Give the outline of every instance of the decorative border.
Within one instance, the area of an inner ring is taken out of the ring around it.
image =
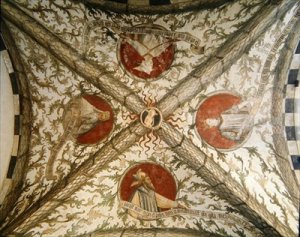
[[[10,57],[1,34],[0,35],[0,45],[1,53],[3,54],[4,60],[7,70],[9,74],[11,85],[13,93],[14,113],[14,132],[13,147],[10,160],[8,169],[6,177],[8,179],[12,179],[17,161],[18,150],[20,137],[20,106],[19,87],[16,75],[14,71]]]
[[[1,25],[1,50],[5,56],[4,59],[8,72],[11,77],[11,81],[13,90],[15,117],[14,138],[15,138],[9,166],[6,179],[4,179],[4,188],[1,194],[4,197],[3,202],[1,198],[0,223],[4,223],[9,213],[13,208],[22,191],[20,188],[23,184],[28,162],[29,143],[31,134],[31,125],[32,121],[31,116],[31,101],[28,87],[27,78],[25,75],[19,55],[13,40],[7,27],[4,20]]]
[[[285,92],[284,90],[285,95],[284,106],[285,128],[285,132],[288,148],[289,153],[293,169],[296,170],[300,170],[300,154],[299,149],[297,143],[300,143],[300,124],[296,124],[296,117],[300,118],[300,110],[296,106],[296,104],[300,104],[300,95],[297,91],[297,87],[299,87],[300,73],[300,40],[295,51],[291,64],[288,74],[285,86]]]
[[[295,52],[294,50],[298,44],[300,36],[300,20],[299,16],[300,10],[297,8],[295,14],[288,25],[291,26],[289,31],[284,33],[287,37],[282,43],[283,47],[278,52],[279,56],[274,70],[274,74],[272,102],[272,114],[271,121],[273,129],[273,139],[276,159],[284,182],[290,194],[293,204],[297,207],[299,207],[299,183],[300,181],[292,167],[289,148],[288,150],[288,142],[285,132],[286,128],[285,121],[285,105],[287,97],[285,91],[286,91],[287,77],[290,69],[293,56]]]
[[[156,14],[175,13],[182,12],[190,10],[199,9],[215,8],[234,0],[177,0],[176,3],[171,0],[81,0],[87,7],[97,9],[113,11],[119,13],[131,13],[152,14]]]
[[[148,228],[144,228],[146,229],[126,229],[104,230],[97,230],[93,232],[86,234],[86,236],[93,237],[105,237],[109,236],[120,237],[134,237],[138,236],[147,237],[159,237],[163,236],[168,237],[174,236],[189,237],[222,237],[222,236],[216,233],[212,233],[205,230],[182,229],[178,228],[170,229]]]

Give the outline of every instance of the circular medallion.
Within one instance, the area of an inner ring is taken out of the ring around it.
[[[140,114],[140,120],[143,125],[148,128],[153,129],[158,129],[160,126],[162,121],[162,117],[161,113],[157,108],[153,107],[150,107],[146,109]]]
[[[70,101],[64,116],[64,130],[70,132],[70,133],[75,141],[80,144],[94,144],[108,137],[111,132],[113,128],[114,120],[114,115],[111,106],[103,99],[96,95],[88,95],[86,94],[79,97],[75,98]]]
[[[215,148],[222,150],[234,149],[245,141],[252,129],[253,123],[253,116],[251,116],[250,108],[247,103],[241,101],[240,97],[231,93],[225,92],[212,95],[205,99],[200,105],[197,112],[195,121],[196,129],[200,137],[208,144]]]
[[[118,46],[118,56],[120,63],[125,71],[129,73],[132,77],[147,80],[156,79],[169,69],[172,63],[174,58],[175,46],[172,40],[157,34],[151,34],[151,30],[159,30],[162,32],[167,29],[157,25],[140,25],[135,27],[135,28],[139,29],[140,33],[126,33],[120,40]]]
[[[120,199],[126,201],[130,202],[134,202],[134,194],[138,192],[141,186],[145,186],[147,189],[152,190],[165,198],[173,201],[176,199],[177,191],[177,187],[176,182],[174,178],[170,172],[160,165],[153,163],[141,163],[136,165],[129,168],[125,173],[120,183],[120,189],[119,187],[120,193]],[[166,210],[165,208],[161,211]]]

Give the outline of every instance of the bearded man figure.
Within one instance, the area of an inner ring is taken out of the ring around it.
[[[75,99],[71,101],[70,107],[64,118],[64,128],[69,131],[71,135],[75,137],[83,134],[86,133],[96,126],[96,124],[106,121],[110,119],[110,112],[108,111],[103,111],[99,109],[98,109],[88,102],[84,97],[80,97]]]
[[[130,201],[133,204],[147,211],[152,212],[159,212],[162,210],[159,208],[187,208],[180,204],[176,201],[171,200],[155,192],[155,188],[149,176],[144,172],[140,169],[133,176],[135,180],[131,185],[131,187],[137,186],[136,187],[136,189]],[[133,217],[137,217],[137,214],[134,213],[129,210],[129,212]]]
[[[57,156],[60,151],[64,145],[66,141],[70,140],[74,140],[79,143],[81,143],[77,141],[80,136],[87,134],[100,124],[102,124],[111,119],[111,112],[107,110],[101,110],[90,103],[87,98],[91,98],[100,100],[100,98],[96,96],[83,95],[83,96],[78,97],[71,100],[66,107],[66,110],[63,119],[63,124],[64,132],[60,138],[58,142],[51,151],[50,156],[47,163],[46,172],[46,177],[49,181],[57,178],[53,171],[53,166]],[[89,141],[85,144],[91,144],[95,143],[94,141],[89,143]]]

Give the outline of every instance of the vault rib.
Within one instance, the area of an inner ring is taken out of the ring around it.
[[[35,226],[48,215],[50,211],[57,207],[61,202],[75,192],[81,187],[97,172],[108,162],[112,161],[115,157],[119,155],[119,152],[123,152],[137,141],[148,130],[138,122],[136,121],[116,135],[115,135],[111,141],[114,145],[116,149],[110,143],[106,143],[99,151],[90,157],[81,165],[67,176],[58,182],[47,194],[13,220],[5,226],[1,226],[1,233],[5,235],[13,233],[17,229],[19,230],[15,233],[26,233],[31,228]]]
[[[132,90],[119,81],[112,77],[112,73],[106,70],[106,68],[95,64],[84,58],[77,52],[63,42],[56,36],[45,28],[39,23],[22,11],[8,1],[3,1],[1,11],[4,19],[10,22],[16,26],[22,31],[23,31],[45,48],[49,53],[53,55],[72,70],[98,88],[99,88],[122,104],[128,96],[126,105],[128,109],[138,114],[144,109],[145,105],[141,99],[132,92]]]
[[[183,135],[173,127],[167,123],[163,123],[161,127],[158,131],[158,133],[163,140],[178,154],[180,159],[192,168],[209,184],[216,187],[214,189],[219,196],[227,201],[233,206],[234,206],[239,210],[240,214],[244,216],[267,236],[278,237],[283,236],[294,237],[295,233],[291,229],[284,225],[262,205],[257,202],[256,199],[249,195],[241,185],[237,182],[216,163],[196,146],[187,138],[184,139],[181,146],[175,146],[180,143]],[[241,203],[245,203],[245,205],[241,205]]]
[[[229,37],[223,45],[219,47],[219,49],[214,56],[210,58],[205,62],[200,65],[180,82],[175,88],[162,98],[162,100],[158,103],[158,107],[162,113],[164,117],[168,117],[176,109],[182,104],[188,101],[199,93],[212,81],[219,77],[224,72],[229,69],[232,64],[246,52],[259,36],[265,32],[267,28],[269,28],[273,22],[281,17],[298,2],[295,0],[290,1],[282,1],[276,5],[268,3],[259,10],[252,19],[248,20],[244,27]],[[174,101],[174,96],[178,98]],[[172,94],[172,96],[168,95]]]
[[[299,207],[299,192],[300,192],[295,175],[290,172],[290,161],[285,157],[289,158],[289,154],[285,138],[282,134],[284,134],[284,123],[282,103],[284,100],[282,91],[286,82],[286,75],[288,75],[288,71],[292,60],[292,55],[294,54],[294,50],[297,46],[300,36],[300,10],[299,8],[297,14],[298,19],[287,38],[277,63],[275,70],[274,88],[272,98],[272,116],[271,120],[273,127],[273,139],[277,152],[277,161],[284,180],[289,191],[293,198],[294,203]]]
[[[5,17],[29,34],[43,46],[49,48],[49,52],[54,55],[83,77],[112,96],[120,102],[126,101],[128,96],[128,107],[133,111],[137,113],[143,110],[145,105],[137,96],[133,95],[132,91],[122,84],[116,81],[112,83],[109,75],[103,75],[96,66],[80,57],[78,53],[60,41],[59,39],[29,17],[25,22],[11,13],[10,4],[3,2]],[[85,172],[89,173],[98,171],[101,165],[111,160],[123,149],[127,149],[140,136],[145,133],[145,128],[142,128],[137,122],[121,134],[116,136],[113,141],[114,146],[107,144],[98,152],[96,157],[91,157],[73,174],[69,175],[64,183],[57,187],[49,197],[38,202],[39,206],[34,210],[29,210],[23,216],[23,220],[17,223],[24,221],[24,228],[28,229],[35,224],[38,219],[48,214],[43,208],[48,210],[60,204],[58,201],[51,205],[48,201],[52,198],[56,200],[63,200],[69,195],[77,190],[82,184],[77,175],[88,181],[89,177]],[[219,52],[221,56],[217,56],[204,65],[200,65],[198,69],[191,75],[187,77],[188,83],[184,82],[180,85],[172,92],[178,99],[176,106],[173,103],[171,97],[166,96],[160,104],[160,105],[165,116],[170,115],[179,105],[198,93],[202,90],[203,86],[211,80],[217,78],[222,72],[230,67],[230,63],[240,56],[254,41],[255,37],[263,32],[268,26],[273,18],[277,16],[276,8],[270,6],[263,12],[270,13],[268,23],[262,23],[254,32],[260,32],[245,38],[241,37],[244,45],[240,47],[234,45]],[[216,164],[205,163],[206,155],[195,146],[188,154],[190,164],[196,162],[198,170],[211,176],[212,183],[217,187],[219,192],[224,192],[229,195],[233,195],[232,198],[236,198],[235,194],[230,193],[227,187],[220,183],[218,179],[212,175],[207,167],[215,168]],[[173,134],[160,130],[161,136],[167,140],[167,135],[174,143],[174,149],[178,150],[187,151],[190,147],[190,141],[185,139],[181,134],[175,134],[181,138],[179,143],[176,142],[177,137],[173,137]],[[277,236],[280,234],[275,230],[264,222],[262,227],[269,236]],[[291,5],[282,3],[280,12],[281,16]],[[107,151],[110,157],[103,161],[101,155]],[[27,213],[33,213],[32,217],[28,221],[24,219]],[[19,12],[22,18],[24,13],[12,6],[14,12]],[[239,209],[242,211],[253,211],[246,206]],[[230,50],[235,50],[232,57],[225,54],[232,51]],[[254,220],[260,221],[261,217],[256,216],[254,211]],[[51,43],[52,37],[59,41]],[[68,54],[64,55],[64,49],[68,50]],[[130,139],[129,143],[121,144],[128,140]],[[199,83],[204,77],[203,84]],[[120,95],[120,90],[125,93]],[[279,223],[275,222],[273,223],[275,226]],[[36,30],[35,26],[41,27]],[[163,124],[164,128],[169,125]],[[246,30],[244,36],[249,32]],[[224,173],[226,179],[228,174]],[[42,37],[49,37],[47,40]],[[130,138],[128,135],[128,130],[130,133]],[[100,161],[104,163],[96,164]],[[62,190],[59,193],[54,192]],[[243,201],[238,199],[239,203]],[[222,169],[220,174],[223,175]],[[70,189],[66,188],[71,185]],[[199,156],[201,161],[199,163]],[[211,74],[216,71],[217,73]]]
[[[224,71],[228,70],[233,63],[245,53],[260,35],[264,33],[267,28],[277,19],[282,17],[286,12],[294,6],[295,1],[291,2],[282,2],[277,5],[268,5],[257,13],[252,21],[248,21],[247,25],[235,35],[228,39],[218,51],[215,56],[202,64],[189,75],[159,102],[158,106],[164,116],[167,117],[182,104],[188,101],[196,95],[212,81],[219,77]],[[264,230],[267,236],[294,236],[293,231],[276,220],[265,208],[260,206],[255,200],[246,193],[244,193],[246,199],[242,199],[243,195],[241,193],[242,187],[238,187],[236,182],[227,176],[225,172],[219,169],[216,164],[211,163],[211,159],[207,159],[207,163],[203,166],[205,153],[195,157],[196,152],[192,152],[185,149],[186,148],[193,150],[198,149],[192,142],[185,139],[181,147],[177,145],[182,140],[182,135],[169,125],[163,124],[163,129],[159,131],[161,138],[180,155],[186,158],[189,165],[196,166],[200,164],[203,167],[199,170],[208,183],[207,177],[213,181],[212,185],[217,185],[218,193],[222,194],[227,193],[229,203],[234,204],[233,200],[237,197],[237,203],[245,202],[248,206],[239,204],[238,208],[241,213],[248,213],[248,219],[258,227]],[[225,177],[230,180],[224,182],[227,186],[223,185],[218,185],[220,181],[218,177]],[[219,172],[215,176],[209,170],[215,170]],[[233,184],[231,188],[228,192],[228,184]],[[237,186],[239,191],[235,190]],[[179,136],[181,139],[176,140]],[[197,162],[194,161],[199,158]]]

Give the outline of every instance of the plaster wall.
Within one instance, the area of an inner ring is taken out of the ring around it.
[[[9,186],[4,185],[4,180],[5,181],[11,155],[13,146],[14,132],[14,105],[13,94],[9,74],[7,70],[3,55],[5,52],[1,50],[0,56],[1,62],[0,69],[1,73],[0,82],[0,138],[0,188],[1,192],[0,197],[0,204],[4,197],[2,194],[5,193],[5,189]]]

